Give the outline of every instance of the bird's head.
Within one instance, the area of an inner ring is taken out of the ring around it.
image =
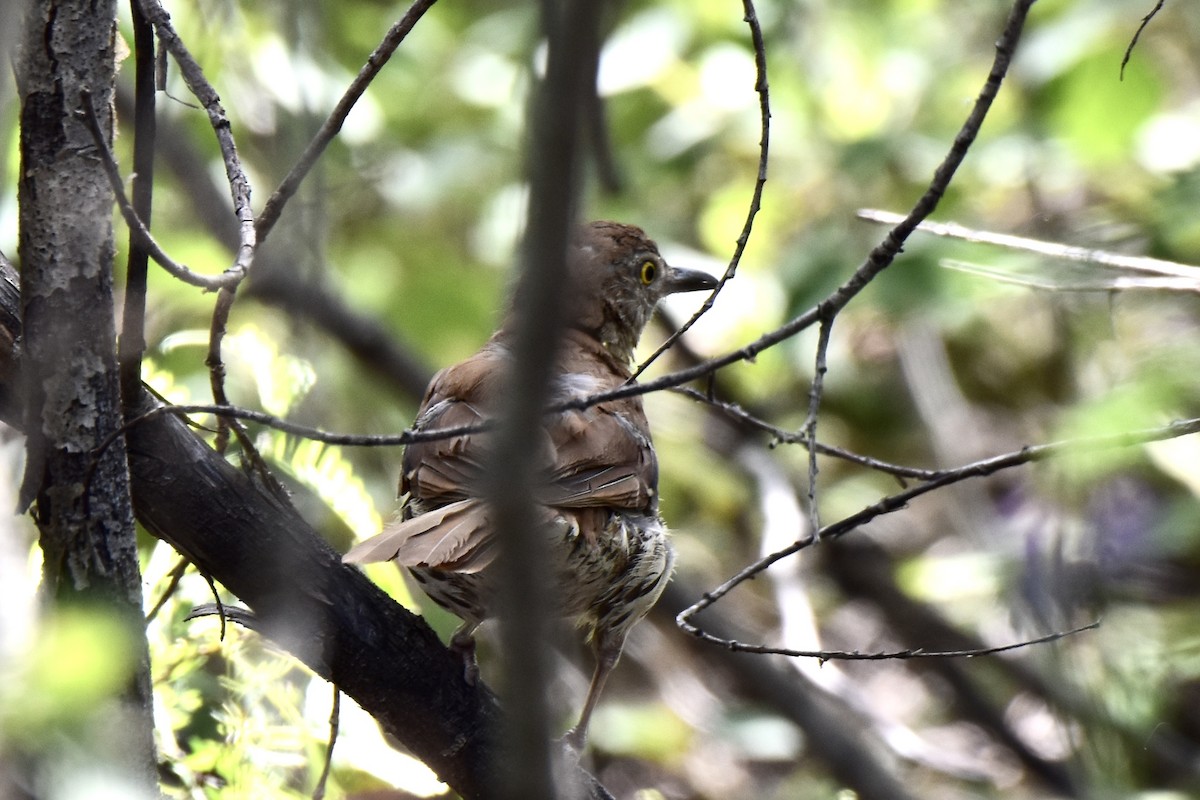
[[[659,252],[657,246],[640,228],[611,221],[596,221],[580,227],[573,236],[568,257],[569,279],[569,325],[596,337],[613,355],[626,364],[632,360],[634,349],[659,300],[671,293],[714,289],[717,280],[706,272],[669,266]]]

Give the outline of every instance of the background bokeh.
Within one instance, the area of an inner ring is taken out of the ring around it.
[[[595,770],[621,798],[819,798],[855,796],[781,695],[818,697],[870,758],[921,798],[1186,797],[1200,793],[1200,507],[1200,445],[1192,438],[1052,459],[933,493],[842,538],[781,562],[717,606],[747,641],[865,651],[1003,644],[1103,619],[1099,630],[1001,656],[949,662],[786,662],[780,686],[765,692],[731,659],[684,637],[664,611],[635,634],[592,728]],[[502,308],[522,219],[526,98],[539,55],[533,2],[445,0],[424,17],[364,97],[271,236],[233,314],[226,346],[230,400],[325,429],[381,434],[406,428],[431,370],[471,354],[493,329]],[[1035,443],[1139,429],[1199,414],[1200,312],[1192,292],[1038,291],[943,267],[946,258],[1055,282],[1115,273],[916,233],[899,259],[836,320],[818,432],[822,441],[894,463],[950,468]],[[922,192],[981,88],[1008,6],[988,0],[760,0],[772,96],[771,158],[762,209],[736,278],[684,341],[693,356],[731,351],[812,306],[851,274],[887,229],[855,218],[860,207],[905,212]],[[1036,5],[1009,76],[979,138],[934,217],[992,231],[1184,262],[1200,263],[1200,10],[1188,2],[1165,3],[1121,71],[1122,56],[1152,2],[1044,0]],[[657,239],[669,261],[721,272],[743,225],[758,164],[759,121],[753,54],[740,3],[631,0],[613,5],[598,81],[612,165],[589,164],[584,216],[636,222]],[[189,573],[150,625],[164,787],[172,797],[307,797],[320,767],[332,691],[254,634],[182,618],[210,595],[202,578]],[[170,4],[173,21],[222,97],[260,205],[287,170],[402,7],[370,0]],[[646,398],[662,466],[662,504],[680,555],[669,604],[690,602],[760,556],[808,534],[808,455],[676,394]],[[102,618],[35,615],[37,560],[33,525],[13,517],[0,538],[0,757],[87,732],[85,709],[118,691],[107,679],[125,656]],[[209,124],[173,71],[161,101],[154,232],[176,260],[210,274],[228,266],[234,222]],[[393,510],[399,450],[330,448],[262,430],[259,443],[307,516],[340,548],[373,533]],[[152,272],[147,380],[171,400],[207,400],[204,358],[212,297]],[[805,423],[816,336],[811,330],[719,374],[719,396],[788,431]],[[370,719],[345,701],[329,796],[386,789],[433,797],[445,790],[418,764],[384,745]],[[894,476],[823,457],[816,491],[823,522],[838,520],[902,488]],[[11,86],[2,95],[5,192],[0,197],[0,250],[16,256],[17,111]],[[346,314],[377,324],[409,359],[402,368],[352,345]],[[586,654],[567,645],[556,692],[566,726],[586,683]],[[161,596],[177,556],[148,536],[142,541],[147,605]],[[6,494],[19,483],[21,440],[5,430],[0,452]],[[103,781],[84,768],[64,772],[62,797],[88,797]],[[427,610],[388,566],[370,574],[403,601]],[[685,295],[666,306],[668,320],[682,321],[697,301]],[[688,354],[671,353],[650,374],[684,364]],[[433,608],[429,620],[447,634],[455,620]],[[483,677],[498,673],[484,636]],[[127,118],[132,68],[120,77]],[[116,152],[129,165],[128,135]]]

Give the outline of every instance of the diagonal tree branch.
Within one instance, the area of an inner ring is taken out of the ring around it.
[[[261,489],[250,476],[233,466],[195,436],[184,421],[172,414],[152,413],[155,403],[146,396],[129,414],[142,420],[126,430],[134,510],[140,522],[239,597],[254,612],[258,630],[322,677],[334,683],[376,718],[387,732],[426,763],[463,798],[495,797],[492,769],[500,757],[501,710],[492,692],[482,682],[470,687],[462,679],[461,659],[447,650],[423,620],[397,604],[356,569],[342,564],[339,556],[286,500]],[[0,264],[0,342],[8,344],[0,353],[0,365],[12,362],[11,343],[19,339],[16,310],[18,281],[10,264]],[[9,388],[20,383],[19,371],[10,369],[0,373],[0,420],[20,428],[23,410]],[[603,800],[612,796],[590,775],[576,767],[582,797]]]
[[[760,118],[759,156],[755,183],[743,228],[736,241],[735,250],[725,271],[717,285],[701,305],[685,323],[670,334],[637,368],[629,380],[634,381],[660,356],[674,345],[698,320],[712,308],[718,295],[726,284],[734,278],[752,231],[754,221],[761,206],[762,196],[767,177],[770,131],[770,108],[766,49],[762,29],[753,0],[743,0],[744,19],[748,26],[755,58],[756,77],[754,87],[759,96]]]

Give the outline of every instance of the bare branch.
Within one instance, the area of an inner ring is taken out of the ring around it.
[[[229,405],[224,386],[226,373],[221,353],[221,346],[227,331],[227,325],[232,306],[236,298],[235,289],[222,289],[217,296],[210,325],[209,348],[205,363],[209,370],[210,388],[215,404],[219,406]],[[230,423],[218,415],[218,431],[214,449],[223,454],[227,446]],[[244,440],[244,433],[234,422],[233,424],[240,440]]]
[[[936,222],[925,220],[917,226],[917,230],[938,236],[952,238],[974,243],[991,244],[1014,250],[1048,256],[1052,258],[1138,272],[1179,278],[1191,281],[1193,286],[1200,286],[1200,267],[1154,258],[1124,255],[1103,250],[1061,244],[1011,235],[973,229],[951,222]],[[894,224],[904,219],[901,215],[877,209],[860,209],[856,215],[861,219],[886,224]]]
[[[239,290],[239,296],[279,307],[298,321],[324,331],[335,341],[339,342],[367,368],[413,399],[419,399],[434,372],[377,319],[352,306],[326,282],[310,278],[299,280],[278,247],[273,253],[271,249],[256,254],[254,278]],[[157,156],[182,184],[189,187],[187,197],[193,217],[221,244],[233,250],[237,245],[237,234],[226,228],[221,196],[199,164],[196,148],[182,131],[177,120],[160,119]],[[133,115],[132,95],[117,88],[117,108],[123,114]]]
[[[809,408],[803,428],[803,435],[806,441],[816,441],[816,436],[820,406],[823,395],[824,378],[827,371],[827,354],[833,321],[832,317],[822,320],[819,329],[818,341],[816,349],[814,375],[809,392]],[[818,476],[817,449],[808,448],[808,487],[809,521],[811,529],[817,533],[818,541],[821,528],[817,495],[817,480]]]
[[[792,337],[823,319],[832,318],[879,274],[891,264],[910,234],[924,218],[933,212],[974,140],[999,90],[1020,37],[1027,14],[1034,0],[1018,0],[1012,10],[997,44],[993,65],[971,112],[958,133],[947,155],[937,169],[928,188],[909,213],[868,256],[866,260],[847,281],[817,305],[740,349],[642,384],[629,384],[619,389],[557,406],[555,410],[582,409],[609,400],[639,395],[677,386],[705,376],[733,363],[752,360],[761,352]]]
[[[239,222],[240,240],[234,263],[226,273],[232,276],[229,283],[220,288],[214,309],[210,335],[209,352],[206,362],[210,370],[210,381],[215,401],[222,405],[227,404],[224,389],[224,367],[219,353],[228,318],[236,297],[236,289],[248,272],[257,248],[257,234],[250,202],[250,185],[240,162],[230,123],[217,93],[205,77],[202,70],[171,25],[169,16],[157,0],[138,0],[143,15],[153,25],[161,43],[175,59],[189,89],[203,105],[216,135],[225,166],[235,212]],[[261,463],[253,446],[238,425],[234,424],[232,429],[256,463]],[[217,450],[223,450],[227,439],[227,424],[222,418],[217,439]]]
[[[218,276],[205,276],[197,273],[170,258],[151,234],[132,206],[124,190],[124,184],[114,157],[107,145],[90,94],[84,90],[81,94],[82,103],[77,113],[84,122],[95,142],[97,151],[107,175],[119,209],[137,243],[144,248],[150,256],[171,275],[190,285],[209,290],[217,290],[226,286],[234,285],[242,279],[243,273],[231,268]]]
[[[158,599],[145,615],[145,622],[150,623],[173,595],[180,583],[182,578],[191,562],[185,557],[181,557],[167,575],[168,583]]]
[[[145,17],[153,24],[161,44],[174,58],[189,89],[205,108],[219,144],[232,197],[235,214],[239,222],[240,242],[234,262],[228,271],[238,275],[232,282],[236,284],[250,268],[257,245],[254,217],[250,204],[250,185],[240,162],[230,123],[217,93],[205,77],[202,69],[171,25],[170,17],[157,0],[137,0]]]
[[[340,131],[349,113],[410,31],[436,0],[416,0],[408,10],[388,31],[344,93],[335,107],[290,171],[267,201],[256,223],[257,233],[260,242],[266,239],[278,219],[283,207],[295,193],[301,183],[329,144]]]
[[[227,418],[234,418],[262,424],[282,432],[329,444],[348,446],[395,446],[467,434],[488,429],[482,426],[469,426],[417,432],[408,431],[395,435],[365,435],[334,433],[293,423],[267,413],[230,405],[199,404],[159,405],[143,414],[126,421],[123,431],[162,414],[182,416],[205,413]]]
[[[1156,5],[1141,21],[1124,53],[1120,66],[1119,77],[1123,80],[1125,68],[1130,60],[1134,49],[1142,33],[1150,22],[1165,5],[1165,0],[1157,0]]]
[[[709,405],[732,419],[770,435],[773,440],[769,446],[773,447],[779,444],[798,444],[808,448],[816,449],[818,453],[862,466],[903,479],[929,480],[938,476],[941,471],[894,464],[819,442],[813,443],[808,440],[803,431],[798,433],[775,426],[751,414],[737,404],[723,401],[688,387],[678,387],[670,390]]]
[[[339,733],[340,719],[341,691],[336,685],[332,685],[333,698],[329,721],[330,729],[328,741],[323,761],[322,769],[312,795],[313,800],[323,800],[326,794],[327,781],[331,771],[332,754]]]
[[[1169,439],[1200,432],[1200,418],[1193,418],[1154,428],[1028,446],[1016,451],[971,463],[958,468],[944,471],[936,478],[884,498],[777,551],[758,559],[712,591],[705,593],[697,603],[680,613],[676,622],[683,630],[697,636],[702,636],[701,630],[690,622],[690,618],[723,597],[739,584],[754,577],[779,561],[813,545],[816,541],[838,537],[856,529],[876,518],[903,508],[919,496],[970,478],[989,476],[1012,467],[1065,455],[1128,447]]]
[[[749,27],[755,55],[756,76],[755,89],[759,96],[760,114],[760,146],[757,176],[750,204],[742,231],[736,241],[735,250],[727,267],[718,284],[691,318],[675,331],[648,357],[636,369],[630,379],[631,384],[664,352],[674,345],[700,318],[712,308],[716,298],[726,283],[733,278],[749,240],[755,217],[760,209],[763,190],[767,177],[770,123],[770,112],[766,52],[761,26],[752,0],[743,0],[746,22]]]
[[[969,115],[956,136],[950,149],[937,169],[928,188],[909,213],[889,233],[882,243],[873,249],[864,264],[859,267],[852,277],[818,306],[818,315],[825,319],[836,314],[872,280],[892,263],[901,250],[908,237],[925,218],[934,211],[974,141],[1003,82],[1022,32],[1027,13],[1035,0],[1017,0],[995,47],[996,51],[991,69]]]
[[[1200,292],[1200,271],[1194,278],[1176,277],[1143,277],[1122,275],[1087,277],[1081,279],[1012,272],[954,259],[940,259],[939,265],[946,268],[1002,282],[1046,291],[1063,292],[1114,292],[1137,291]]]
[[[1069,630],[1055,632],[1031,639],[992,647],[957,650],[927,650],[920,648],[891,651],[868,652],[827,650],[802,650],[761,645],[752,645],[711,635],[691,625],[681,626],[687,632],[704,641],[716,644],[735,652],[781,655],[790,657],[815,658],[822,662],[834,660],[859,661],[900,660],[948,658],[971,658],[997,654],[1034,645],[1052,642],[1090,630],[1098,629],[1101,623],[1097,621]]]

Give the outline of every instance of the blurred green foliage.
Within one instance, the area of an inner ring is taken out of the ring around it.
[[[1197,756],[1196,568],[1200,565],[1200,453],[1186,443],[1086,453],[925,498],[862,531],[895,558],[898,586],[988,642],[1008,642],[1104,616],[1101,631],[1016,656],[1061,690],[1066,710],[1039,706],[1026,687],[988,683],[991,699],[1038,753],[1069,771],[1087,797],[1198,790],[1196,770],[1165,768],[1150,741],[1165,725]],[[387,328],[431,370],[469,355],[493,329],[502,308],[522,214],[525,110],[537,48],[535,3],[474,0],[436,4],[377,79],[263,248],[291,282],[317,281]],[[945,257],[1053,273],[1055,263],[915,234],[903,255],[836,320],[818,436],[829,443],[909,466],[948,467],[1041,441],[1149,427],[1200,410],[1195,340],[1200,321],[1192,296],[1040,293],[942,269]],[[761,0],[772,104],[770,180],[737,278],[687,339],[703,357],[732,350],[815,304],[852,273],[886,230],[854,219],[862,206],[905,212],[924,189],[981,87],[1008,5],[980,0]],[[1036,5],[1006,86],[936,216],[974,227],[1193,263],[1200,261],[1200,14],[1194,4],[1169,2],[1143,33],[1121,78],[1121,58],[1146,8],[1108,0],[1044,0]],[[657,238],[670,260],[721,270],[743,225],[757,166],[759,133],[753,57],[740,3],[631,0],[614,9],[599,78],[621,190],[606,192],[590,168],[585,216],[635,221]],[[189,573],[150,627],[165,791],[176,797],[307,797],[320,769],[328,708],[311,699],[328,688],[243,631],[218,642],[214,624],[182,621],[190,606],[210,600],[204,580]],[[792,723],[704,673],[668,626],[632,649],[596,719],[601,776],[645,791],[639,797],[831,797],[838,791]],[[260,208],[401,8],[384,2],[223,2],[170,4],[173,22],[222,96]],[[809,469],[805,452],[721,427],[696,404],[664,394],[647,398],[661,456],[664,513],[677,532],[681,583],[711,587],[757,557],[770,513],[743,449],[768,453],[775,472],[803,499]],[[236,305],[225,346],[231,400],[331,430],[395,433],[408,425],[417,402],[347,354],[333,334],[250,296]],[[112,694],[123,650],[103,619],[71,616],[46,620],[32,641],[0,661],[0,748],[82,723],[72,712]],[[209,125],[172,67],[158,108],[165,142],[157,168],[154,231],[175,259],[212,275],[228,266],[232,218]],[[917,758],[902,758],[902,773],[922,797],[1045,797],[1045,786],[958,715],[945,685],[905,665],[846,665],[866,704],[946,748],[969,755],[985,777],[970,784]],[[257,430],[258,443],[309,517],[340,547],[374,532],[393,511],[399,451],[328,448]],[[209,391],[204,359],[212,298],[155,273],[150,284],[148,381],[172,399],[202,401]],[[799,429],[807,413],[816,332],[810,331],[720,375],[722,393],[785,430]],[[826,642],[866,651],[896,646],[882,610],[825,575],[821,548],[800,557],[800,582]],[[342,735],[366,743],[335,750],[331,797],[391,784],[422,795],[441,791],[428,775],[385,747],[360,714]],[[895,478],[824,458],[818,485],[822,519],[832,522],[898,490]],[[739,590],[727,603],[762,641],[775,641],[789,609],[776,604],[782,578]],[[7,107],[0,249],[15,255],[16,109]],[[158,598],[173,562],[164,545],[144,541],[148,604]],[[370,572],[403,602],[414,604],[395,572]],[[123,123],[116,154],[128,166],[130,136]],[[690,298],[669,308],[674,319],[691,312]],[[805,534],[801,516],[785,542]],[[443,634],[455,621],[432,615]]]

